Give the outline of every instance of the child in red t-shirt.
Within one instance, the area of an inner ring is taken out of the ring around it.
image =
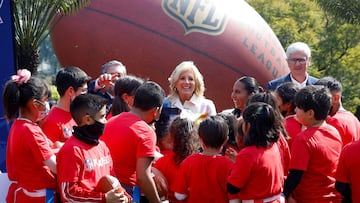
[[[186,118],[176,117],[171,123],[169,127],[168,134],[172,150],[159,159],[155,162],[154,166],[162,172],[166,179],[169,187],[168,198],[170,202],[179,202],[174,196],[173,186],[176,175],[177,176],[181,162],[187,157],[192,154],[198,151],[200,145],[196,131],[194,127],[193,122]]]
[[[41,121],[46,115],[46,105],[48,98],[49,87],[40,79],[35,77],[31,77],[31,73],[27,70],[18,70],[18,74],[13,76],[5,85],[3,95],[3,102],[5,115],[6,119],[11,120],[18,114],[18,116],[13,123],[9,133],[7,145],[6,160],[6,165],[9,178],[12,182],[9,188],[7,196],[7,202],[25,203],[30,202],[34,203],[47,201],[54,202],[54,196],[53,192],[56,187],[56,182],[55,178],[56,170],[56,158],[52,148],[53,144],[46,136],[36,122]]]
[[[341,100],[342,86],[340,82],[335,79],[331,77],[325,77],[320,79],[315,83],[318,85],[322,85],[328,88],[332,95],[332,101],[331,110],[327,119],[326,118],[326,122],[335,127],[339,132],[342,139],[343,147],[347,144],[360,139],[360,123],[358,119],[349,111],[343,108]]]
[[[102,135],[106,120],[106,99],[96,95],[90,94],[81,94],[72,101],[70,108],[71,115],[78,125],[74,127],[74,134],[65,143],[59,151],[57,155],[57,160],[58,182],[62,199],[65,202],[128,202],[127,197],[123,193],[117,193],[115,188],[106,193],[94,190],[98,182],[104,175],[114,175],[113,166],[111,156],[108,148],[103,141],[98,138]]]
[[[268,91],[264,93],[259,93],[255,94],[248,99],[247,105],[248,105],[255,102],[263,102],[268,104],[273,108],[275,115],[275,121],[274,125],[278,126],[280,131],[279,139],[277,142],[279,148],[282,161],[282,165],[284,170],[284,176],[286,177],[288,174],[290,160],[291,158],[289,146],[287,141],[289,138],[286,131],[284,127],[283,120],[284,119],[278,107],[275,93],[271,92],[272,91]]]
[[[276,121],[275,112],[271,106],[262,102],[254,102],[247,106],[243,113],[243,120],[239,129],[239,133],[244,135],[243,139],[244,147],[238,154],[232,171],[228,179],[227,189],[230,194],[236,194],[239,199],[250,202],[281,202],[281,198],[282,186],[284,178],[284,172],[278,142],[280,134],[280,127]]]
[[[174,187],[175,195],[176,199],[183,201],[184,200],[189,203],[196,202],[217,202],[219,203],[224,202],[228,203],[229,201],[228,195],[226,189],[226,180],[229,174],[233,164],[227,157],[221,155],[222,146],[225,144],[228,138],[228,128],[227,124],[223,118],[219,116],[210,116],[200,123],[199,130],[198,132],[202,146],[204,152],[191,155],[184,160],[180,165],[180,170],[175,180]]]
[[[335,186],[336,190],[340,192],[343,196],[342,202],[360,202],[360,161],[359,157],[360,151],[360,141],[356,141],[344,147],[341,153],[336,173],[336,181]]]
[[[276,88],[275,93],[277,100],[277,104],[281,113],[284,117],[284,126],[289,138],[287,140],[290,150],[293,141],[296,135],[302,131],[303,126],[296,120],[295,113],[295,96],[298,91],[299,91],[299,87],[295,84],[291,82],[287,82],[282,84]]]
[[[133,106],[129,112],[124,112],[111,118],[105,127],[103,135],[101,138],[108,146],[114,163],[115,174],[129,194],[133,195],[133,199],[138,198],[133,192],[139,188],[145,196],[141,196],[142,200],[146,198],[149,202],[160,202],[160,198],[157,192],[151,173],[151,168],[155,157],[156,143],[156,134],[151,126],[153,122],[159,118],[165,93],[163,89],[155,82],[147,81],[138,87],[135,93]]]
[[[76,126],[76,122],[73,120],[69,111],[70,109],[70,103],[77,95],[82,94],[87,92],[87,82],[91,79],[84,71],[77,67],[64,67],[57,73],[56,78],[56,84],[57,90],[60,96],[60,99],[57,105],[53,106],[49,113],[49,114],[41,125],[42,129],[49,139],[58,144],[63,144],[72,134],[73,126]]]
[[[299,91],[296,95],[295,99],[297,120],[303,125],[308,128],[296,136],[293,142],[292,149],[292,158],[290,162],[290,172],[285,182],[284,190],[284,194],[288,199],[291,195],[298,203],[307,202],[340,202],[340,194],[334,189],[335,179],[335,173],[342,145],[341,138],[337,130],[332,126],[327,124],[325,120],[329,112],[331,105],[331,96],[329,90],[321,86],[307,86]]]
[[[140,85],[144,82],[143,79],[138,77],[129,75],[126,75],[121,77],[115,82],[114,91],[115,96],[114,96],[112,105],[111,106],[110,111],[107,116],[107,120],[108,120],[112,117],[117,115],[123,112],[127,112],[132,108],[134,100],[134,96],[137,89]]]

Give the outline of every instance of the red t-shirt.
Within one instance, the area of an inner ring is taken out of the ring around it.
[[[345,183],[349,183],[351,187],[352,195],[352,202],[360,202],[360,172],[359,174],[360,168],[360,157],[359,159],[360,151],[360,141],[357,141],[352,143],[345,146],[342,151],[339,160],[338,167],[336,173],[336,180]]]
[[[342,139],[343,145],[344,146],[349,143],[360,139],[360,123],[359,121],[351,112],[347,111],[338,111],[336,114],[331,117],[329,116],[326,121],[329,124],[335,127],[339,132]]]
[[[290,164],[290,169],[295,169],[304,171],[300,182],[294,191],[294,197],[298,203],[305,202],[332,202],[330,201],[338,202],[340,195],[334,188],[335,180],[335,173],[338,161],[342,146],[341,138],[338,132],[334,127],[325,123],[318,127],[310,127],[296,136],[292,146],[292,158]]]
[[[72,134],[73,130],[73,126],[77,125],[75,121],[73,119],[70,112],[64,110],[56,106],[53,106],[48,115],[45,119],[41,126],[41,127],[48,138],[54,142],[58,141],[63,142],[65,142]]]
[[[281,157],[279,151],[278,144],[274,144],[267,148],[252,146],[246,147],[239,151],[231,174],[228,178],[228,182],[236,187],[240,188],[238,195],[239,199],[248,200],[255,199],[255,200],[267,198],[277,195],[281,193],[283,188],[284,176]]]
[[[108,120],[113,117],[112,115],[112,111],[110,111],[106,117],[107,121]]]
[[[172,150],[165,155],[159,159],[155,162],[154,167],[160,170],[163,174],[167,181],[169,189],[168,196],[169,201],[174,202],[178,202],[178,201],[174,196],[174,191],[173,186],[175,179],[175,178],[177,175],[180,167],[176,165],[174,160],[175,154]]]
[[[16,119],[11,128],[9,133],[7,145],[6,162],[8,175],[10,180],[18,182],[18,185],[30,191],[33,190],[37,190],[47,188],[56,188],[56,181],[54,176],[49,169],[43,162],[49,159],[53,154],[51,147],[53,144],[46,136],[38,125],[28,120]]]
[[[94,191],[95,188],[100,178],[106,175],[113,175],[113,165],[109,150],[103,141],[99,141],[99,145],[89,145],[72,136],[68,140],[59,151],[57,155],[57,169],[58,183],[61,189],[61,192],[64,202],[101,202],[104,196],[104,194]],[[77,191],[68,189],[70,188],[69,183],[77,183]]]
[[[286,140],[288,141],[288,145],[290,149],[291,149],[294,138],[295,140],[296,135],[300,133],[302,130],[302,125],[296,120],[295,115],[290,115],[292,116],[287,116],[285,119],[284,125],[285,129],[288,134],[290,138],[290,139]]]
[[[116,177],[120,180],[121,183],[132,186],[137,185],[136,180],[136,164],[137,158],[144,157],[154,157],[155,153],[156,139],[156,135],[153,129],[145,122],[137,116],[128,112],[124,112],[111,118],[107,123],[105,127],[104,132],[101,138],[108,146],[113,160]]]
[[[228,203],[229,200],[226,187],[227,179],[230,173],[233,164],[227,157],[221,156],[211,156],[200,154],[193,154],[188,157],[181,163],[179,172],[175,180],[174,187],[174,191],[181,194],[188,194],[186,202],[190,203],[195,202],[205,202]]]
[[[287,141],[282,133],[280,133],[279,139],[277,143],[280,150],[280,153],[285,177],[288,175],[289,170],[289,166],[291,158],[290,150],[288,145]]]

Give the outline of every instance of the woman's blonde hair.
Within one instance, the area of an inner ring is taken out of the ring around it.
[[[194,94],[199,97],[204,95],[204,91],[205,91],[203,76],[195,65],[193,61],[184,61],[177,65],[176,67],[168,79],[170,84],[169,86],[170,88],[170,97],[174,98],[178,97],[178,93],[175,86],[177,81],[178,81],[181,74],[185,71],[190,70],[194,73],[195,87]]]

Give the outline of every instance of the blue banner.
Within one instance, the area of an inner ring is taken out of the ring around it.
[[[10,76],[14,74],[16,69],[15,66],[15,49],[14,44],[15,46],[13,23],[12,11],[11,6],[11,0],[0,0],[0,98],[2,102],[2,94],[4,85]],[[9,130],[10,125],[4,118],[4,112],[2,104],[0,110],[0,171],[4,172],[6,169],[5,163],[6,149],[7,138]]]

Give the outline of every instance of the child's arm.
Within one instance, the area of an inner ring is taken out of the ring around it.
[[[351,188],[349,183],[342,182],[338,181],[336,181],[335,185],[335,189],[345,198],[343,198],[343,202],[352,202],[348,200],[351,200]]]
[[[300,182],[301,179],[304,172],[303,170],[291,169],[290,170],[289,175],[285,181],[283,194],[284,194],[286,198],[289,198],[290,195]]]
[[[233,194],[237,194],[240,190],[241,189],[229,183],[227,183],[227,187],[228,193]]]
[[[136,175],[137,181],[142,191],[151,203],[152,202],[161,202],[160,199],[159,195],[157,193],[156,187],[152,177],[151,176],[151,168],[153,160],[153,158],[149,157],[140,157],[142,158],[137,158],[136,169]]]
[[[61,188],[62,199],[69,202],[103,202],[105,203],[106,201],[105,193],[98,192],[94,191],[90,191],[85,189],[79,185],[75,182],[63,182],[62,181],[60,190]]]
[[[188,191],[189,193],[188,187],[186,182],[186,178],[184,176],[184,163],[183,161],[180,165],[180,168],[175,178],[175,180],[173,184],[174,196],[177,200],[182,201],[186,201],[186,200],[188,197]]]
[[[62,199],[67,201],[70,202],[76,202],[103,203],[124,202],[122,203],[128,202],[128,198],[125,196],[123,192],[121,193],[117,193],[115,189],[109,191],[109,192],[105,193],[94,191],[95,190],[91,191],[85,189],[74,182],[62,182],[61,185],[61,189]]]
[[[43,162],[46,166],[48,166],[51,171],[55,174],[57,173],[56,164],[56,157],[57,156],[53,155],[51,157]]]

